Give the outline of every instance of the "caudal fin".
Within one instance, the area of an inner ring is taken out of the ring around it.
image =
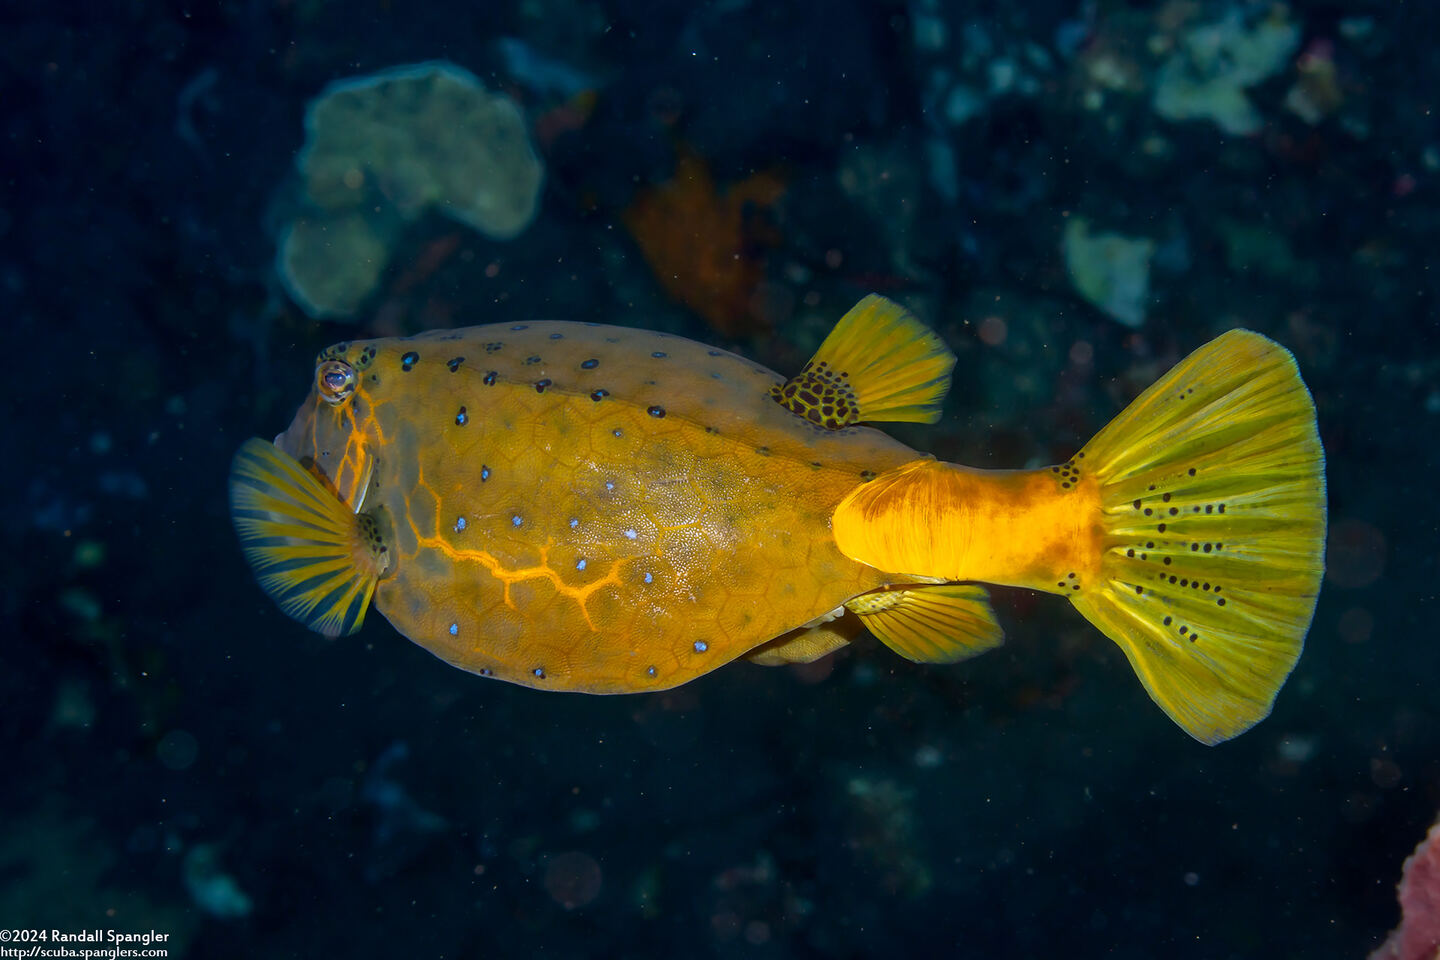
[[[1290,354],[1283,347],[1251,331],[1232,330],[1193,352],[1133,402],[1086,446],[1076,460],[1099,481],[1103,530],[1100,578],[1071,598],[1088,619],[1122,647],[1152,699],[1192,736],[1210,745],[1235,736],[1264,718],[1301,652],[1322,577],[1326,514],[1324,458],[1316,427],[1314,406]]]

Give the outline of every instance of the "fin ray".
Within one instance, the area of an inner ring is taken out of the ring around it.
[[[356,513],[296,461],[271,444],[256,438],[243,443],[232,464],[229,487],[232,520],[245,555],[259,583],[287,615],[331,638],[359,630],[379,579],[389,563],[372,518]]]
[[[1314,406],[1289,352],[1249,330],[1232,330],[1194,352],[1142,394],[1091,441],[1079,455],[1100,481],[1103,532],[1100,581],[1071,597],[1076,608],[1121,647],[1153,700],[1196,739],[1211,744],[1233,737],[1264,718],[1301,652],[1320,587],[1326,523],[1324,457],[1316,428]]]
[[[974,584],[943,584],[880,591],[854,598],[846,605],[877,638],[901,656],[916,662],[955,663],[983,653],[1003,643],[1003,633],[989,604],[987,590]]]
[[[941,338],[900,306],[876,294],[866,296],[842,317],[799,375],[772,389],[772,398],[791,411],[831,430],[859,422],[902,421],[932,423],[938,421],[956,358]]]

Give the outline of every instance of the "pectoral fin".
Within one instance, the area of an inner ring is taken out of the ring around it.
[[[232,519],[246,557],[263,589],[291,616],[313,630],[333,638],[359,630],[377,582],[389,565],[389,554],[373,517],[356,513],[330,489],[287,454],[261,439],[250,439],[237,451],[230,474],[229,490]]]

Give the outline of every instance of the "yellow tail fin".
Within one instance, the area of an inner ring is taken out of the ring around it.
[[[1192,353],[1133,402],[1086,446],[1075,461],[1099,481],[1102,523],[1100,577],[1071,597],[1076,608],[1122,648],[1152,698],[1187,732],[1208,745],[1232,738],[1264,718],[1299,656],[1312,617],[1322,575],[1326,512],[1323,452],[1317,432],[1314,407],[1292,357],[1283,347],[1251,331],[1232,330]]]

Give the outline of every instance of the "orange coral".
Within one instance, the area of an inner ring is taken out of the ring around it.
[[[753,293],[765,276],[761,249],[775,246],[778,238],[760,214],[772,207],[784,193],[785,183],[775,172],[758,172],[719,193],[705,161],[690,151],[681,148],[672,180],[640,189],[621,218],[665,291],[706,319],[718,331],[728,336],[742,336],[765,327],[764,318],[755,311]]]

